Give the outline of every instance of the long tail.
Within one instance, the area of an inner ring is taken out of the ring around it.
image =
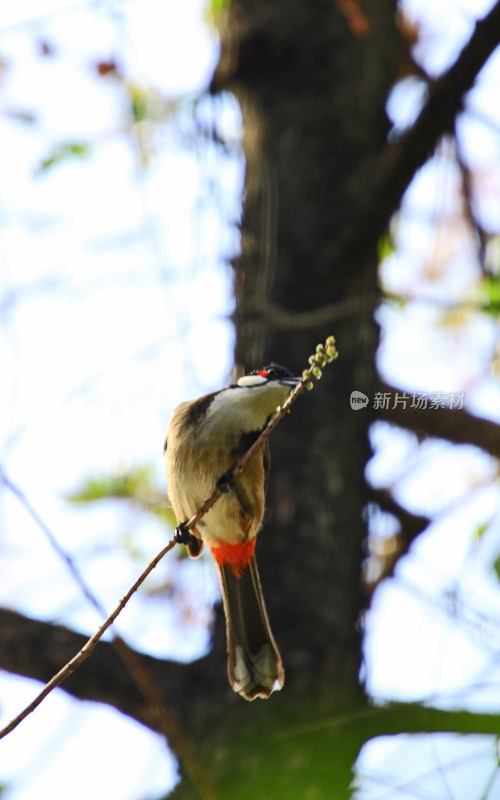
[[[284,671],[279,652],[270,628],[261,588],[255,557],[252,556],[242,571],[235,570],[232,565],[226,564],[222,565],[218,564],[219,576],[226,619],[229,680],[234,690],[250,701],[257,697],[266,698],[276,689],[281,689],[284,682]]]

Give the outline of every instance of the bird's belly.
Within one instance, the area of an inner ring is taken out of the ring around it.
[[[243,475],[234,481],[234,491],[225,492],[195,526],[206,545],[222,543],[235,544],[250,540],[256,536],[262,520],[265,498],[263,480],[255,480],[253,473],[258,464],[252,458],[245,468]],[[198,469],[198,464],[191,462],[188,469],[180,469],[178,460],[175,468],[168,474],[170,500],[179,522],[184,522],[194,516],[215,489],[214,477],[209,477]],[[262,458],[261,454],[256,454],[257,458]]]
[[[229,544],[235,544],[243,542],[255,537],[259,525],[249,513],[244,514],[236,497],[230,493],[221,496],[215,504],[199,522],[197,528],[204,541],[210,546],[222,543]]]

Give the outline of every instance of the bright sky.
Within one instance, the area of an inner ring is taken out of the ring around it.
[[[76,513],[62,498],[89,473],[108,473],[142,463],[156,464],[162,486],[161,451],[167,421],[176,403],[224,384],[231,365],[232,333],[227,317],[232,308],[228,259],[237,251],[242,165],[237,155],[222,160],[211,146],[197,146],[197,122],[209,120],[214,112],[209,103],[192,104],[217,60],[217,42],[203,20],[203,1],[133,0],[103,7],[89,2],[57,3],[26,1],[2,5],[0,12],[0,55],[8,65],[0,86],[0,175],[0,301],[4,302],[0,347],[6,390],[0,395],[0,432],[4,466],[79,565],[105,606],[112,609],[143,566],[165,543],[165,532],[158,523],[141,521],[139,538],[129,512],[110,504]],[[488,670],[489,653],[464,630],[450,628],[447,613],[421,602],[422,587],[437,604],[458,576],[474,607],[500,611],[497,585],[484,580],[485,551],[470,575],[471,531],[478,522],[495,519],[499,491],[491,483],[495,468],[490,459],[430,445],[426,457],[433,465],[433,493],[429,492],[429,474],[417,469],[397,486],[402,499],[418,512],[447,508],[474,479],[480,488],[443,524],[433,526],[399,570],[401,580],[389,582],[379,591],[369,618],[366,651],[369,689],[376,696],[414,699],[434,693],[448,693],[481,677],[490,681],[499,674]],[[163,793],[177,770],[161,739],[105,707],[73,702],[62,693],[54,693],[20,729],[0,743],[0,783],[13,783],[7,800],[86,798],[90,789],[73,777],[89,770],[108,800],[129,800]],[[406,386],[448,390],[467,389],[469,401],[486,414],[499,407],[498,385],[484,374],[498,337],[492,320],[477,320],[457,338],[456,328],[430,338],[436,312],[416,303],[403,314],[389,307],[380,311],[385,334],[378,361],[384,376]],[[119,620],[132,644],[162,656],[189,659],[209,646],[206,625],[217,590],[209,562],[185,563],[173,558],[165,562]],[[98,623],[44,539],[13,498],[2,496],[0,602],[42,619],[56,618],[92,634]],[[138,154],[125,130],[127,96],[110,80],[97,79],[92,63],[116,55],[126,75],[137,84],[152,85],[173,104],[183,98],[172,123],[158,126],[158,147],[149,170],[140,170]],[[473,19],[492,3],[451,0],[440,4],[409,0],[406,5],[425,18],[422,56],[436,72],[451,60],[472,31]],[[420,281],[423,226],[410,211],[439,192],[436,169],[422,172],[406,201],[408,213],[400,223],[397,254],[383,265],[383,282],[393,291],[410,292]],[[372,431],[377,454],[368,470],[373,481],[386,479],[413,455],[413,440],[405,434],[388,436],[386,425]],[[35,178],[32,173],[56,143],[78,139],[92,142],[88,159],[65,164]],[[12,677],[1,677],[1,721],[5,722],[31,699],[39,685]],[[420,88],[405,86],[389,107],[400,128],[412,118]],[[241,119],[229,97],[218,110],[218,124],[237,144]],[[454,292],[465,292],[475,276],[465,241],[453,281]],[[469,702],[499,705],[499,694],[478,692]],[[53,58],[40,58],[35,42],[48,41],[56,50]],[[15,112],[35,112],[34,126],[15,121]],[[483,540],[483,550],[494,547],[499,522]],[[379,751],[373,747],[364,754],[366,770]],[[486,212],[500,218],[493,197]],[[490,140],[481,128],[481,153]],[[167,602],[165,587],[176,586]]]
[[[128,464],[157,463],[160,474],[162,443],[171,409],[184,398],[224,382],[230,365],[231,331],[226,319],[232,305],[227,269],[221,260],[237,248],[237,235],[221,220],[221,213],[237,207],[242,171],[229,161],[218,165],[208,148],[201,162],[196,150],[185,145],[176,124],[163,126],[161,149],[153,170],[142,172],[124,126],[127,97],[110,82],[96,78],[92,63],[117,55],[124,73],[172,98],[194,93],[204,84],[217,59],[217,41],[202,20],[202,2],[166,3],[158,2],[125,3],[109,12],[90,3],[15,3],[0,11],[0,54],[8,65],[0,98],[4,112],[29,111],[37,116],[36,128],[3,116],[0,122],[1,150],[0,239],[2,298],[13,298],[4,310],[0,348],[6,389],[0,397],[0,432],[3,444],[3,463],[63,544],[76,557],[88,581],[108,608],[112,608],[144,563],[164,545],[165,531],[141,517],[140,558],[133,559],[119,544],[133,520],[110,505],[75,515],[60,496],[75,487],[87,473],[118,471]],[[73,776],[91,773],[103,796],[124,800],[164,793],[177,769],[161,738],[105,707],[76,703],[56,692],[24,728],[0,743],[0,784],[14,784],[9,799],[88,797],[89,785]],[[3,524],[0,599],[35,617],[59,619],[91,634],[98,623],[38,530],[12,498],[2,496]],[[206,566],[190,577],[193,565],[170,559],[148,584],[150,592],[172,582],[176,587],[171,603],[139,594],[120,622],[135,645],[166,656],[189,658],[207,648],[207,617],[216,593],[214,578]],[[33,180],[33,172],[55,143],[76,139],[93,143],[89,159],[57,168]],[[7,722],[38,690],[36,683],[5,676],[1,682],[2,720]],[[228,102],[221,125],[238,132],[238,115]],[[42,39],[54,47],[55,58],[40,58],[35,45]],[[218,184],[212,193],[206,188],[216,168]],[[189,107],[182,121],[195,129]],[[192,621],[186,628],[182,617],[190,613]],[[194,582],[198,595],[188,595]],[[52,13],[66,6],[68,13]],[[24,24],[39,18],[40,25]]]

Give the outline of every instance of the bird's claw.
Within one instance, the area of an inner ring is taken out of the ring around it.
[[[177,543],[182,544],[187,546],[194,545],[198,543],[198,539],[185,527],[185,523],[180,523],[176,528],[174,534],[174,539]]]
[[[216,485],[216,489],[222,494],[230,492],[231,493],[235,493],[235,489],[233,483],[233,479],[231,471],[227,471],[217,480]]]
[[[222,494],[229,492],[235,496],[239,504],[241,513],[244,519],[247,517],[247,511],[234,484],[233,479],[232,470],[229,470],[220,477],[216,483],[216,489]]]

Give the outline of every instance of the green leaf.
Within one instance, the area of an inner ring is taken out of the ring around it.
[[[229,7],[231,0],[209,0],[206,7],[206,12],[205,12],[207,20],[212,25],[216,26],[220,20],[221,14]]]
[[[500,583],[500,554],[495,560],[493,565],[495,573],[496,573],[497,579]]]
[[[127,471],[89,476],[83,480],[81,486],[74,491],[66,495],[66,500],[71,503],[78,504],[85,504],[107,500],[126,500],[137,509],[150,513],[159,518],[169,527],[173,528],[177,523],[173,510],[168,506],[166,494],[166,487],[157,487],[155,480],[155,471],[150,465],[141,465]]]
[[[148,122],[157,122],[164,118],[172,105],[166,102],[159,91],[152,86],[129,83],[128,87],[132,119],[134,123]]]
[[[211,0],[211,9],[212,13],[217,13],[221,11],[230,5],[231,0]]]
[[[130,92],[132,115],[134,122],[139,122],[147,119],[150,115],[150,105],[147,90],[137,86],[132,86]]]
[[[148,466],[139,466],[124,472],[119,472],[97,476],[90,476],[84,479],[81,488],[66,496],[69,501],[77,503],[91,502],[102,499],[117,498],[134,498],[141,494],[150,496],[153,492],[152,486],[153,478],[153,470]]]
[[[493,315],[496,316],[500,313],[500,278],[497,276],[485,276],[482,280],[479,287],[481,305],[484,311]]]
[[[491,520],[486,521],[478,524],[475,528],[473,532],[473,536],[476,543],[480,541],[482,537],[488,528],[490,524]]]
[[[395,250],[395,245],[393,237],[389,233],[385,233],[379,240],[377,246],[377,251],[379,263],[386,258],[393,254]]]
[[[70,142],[57,145],[39,164],[35,171],[37,175],[47,172],[55,166],[72,159],[82,159],[86,158],[90,155],[91,149],[89,144],[84,142]]]

